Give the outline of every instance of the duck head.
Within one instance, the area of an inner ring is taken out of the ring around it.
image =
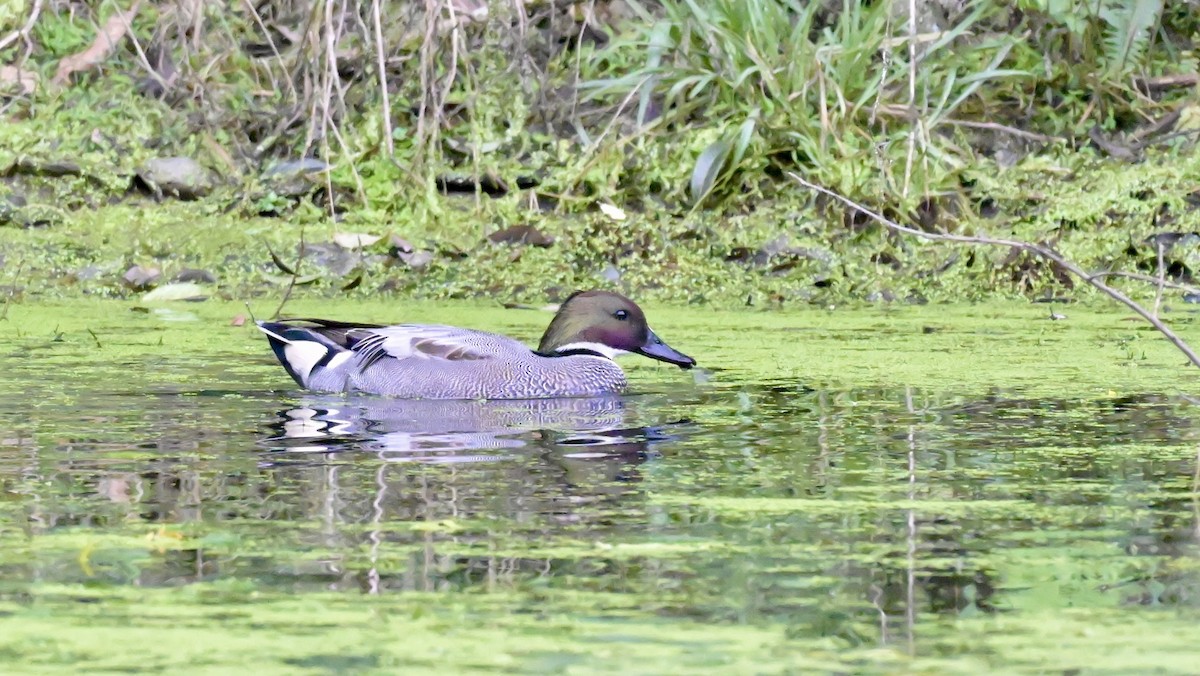
[[[623,352],[635,353],[687,369],[694,367],[697,361],[668,346],[649,328],[644,313],[632,300],[613,292],[597,290],[575,292],[563,303],[541,339],[537,352],[546,355],[562,355],[580,351],[597,353],[611,358]]]

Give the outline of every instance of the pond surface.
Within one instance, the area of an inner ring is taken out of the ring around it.
[[[238,306],[214,302],[145,309],[126,302],[12,305],[0,329],[0,666],[5,672],[61,670],[304,673],[391,671],[407,673],[710,673],[1051,671],[1194,673],[1200,661],[1200,497],[1197,493],[1197,376],[1163,340],[1115,311],[1068,307],[1066,321],[1050,322],[1044,306],[1026,304],[782,312],[647,308],[656,332],[708,369],[695,374],[633,357],[624,360],[634,386],[627,398],[532,402],[412,402],[297,392],[253,328],[230,325]],[[290,313],[345,319],[460,323],[536,340],[549,314],[489,307],[298,302]],[[1189,313],[1170,315],[1185,338],[1200,340]]]

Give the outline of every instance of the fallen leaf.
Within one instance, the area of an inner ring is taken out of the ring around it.
[[[618,221],[624,221],[627,217],[626,213],[621,209],[613,205],[603,202],[599,203],[599,209],[607,216],[613,220]]]
[[[83,176],[83,171],[79,164],[69,160],[61,159],[38,160],[26,157],[20,157],[10,170],[29,175],[52,177]]]
[[[0,67],[0,85],[16,85],[22,95],[27,95],[32,94],[37,88],[39,79],[36,71],[20,68],[16,66],[7,65]]]
[[[711,191],[728,160],[733,145],[727,140],[721,139],[708,146],[701,154],[693,170],[690,185],[690,191],[693,202],[698,203],[704,199]]]
[[[141,0],[136,0],[126,12],[116,11],[100,29],[96,37],[88,47],[81,51],[63,58],[59,63],[56,73],[52,80],[55,84],[62,85],[66,84],[73,73],[99,65],[110,55],[129,30],[132,21],[140,8]]]
[[[280,276],[263,274],[266,280],[279,285],[285,285],[292,284],[297,286],[311,284],[321,279],[320,275],[314,274],[298,276]]]
[[[77,560],[81,570],[87,577],[91,577],[95,574],[90,562],[91,556],[96,547],[94,543],[89,542],[82,547],[79,553]]]
[[[234,317],[229,325],[235,327],[240,327],[245,325],[246,319],[246,315],[239,314]]]
[[[268,251],[272,261],[279,270],[289,275],[296,275],[296,272],[289,266],[281,260],[275,252],[268,247]]]
[[[194,282],[179,282],[162,285],[142,297],[143,302],[194,301],[208,298],[204,288]]]
[[[382,236],[371,235],[360,233],[336,233],[333,238],[334,243],[345,249],[353,250],[370,246],[381,240]]]

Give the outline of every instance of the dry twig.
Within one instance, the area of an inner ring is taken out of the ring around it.
[[[1156,242],[1157,259],[1156,276],[1156,290],[1154,304],[1152,314],[1157,318],[1161,306],[1166,274],[1164,256],[1164,244],[1160,241]]]
[[[384,140],[387,153],[389,159],[394,159],[395,152],[391,116],[391,107],[385,56],[385,49],[379,0],[372,0],[371,5],[372,23],[376,52],[378,76],[381,100],[381,113],[384,130]]]
[[[1051,143],[1063,140],[1055,137],[1028,131],[997,123],[954,119],[947,119],[943,121],[950,125],[970,128],[994,131],[1037,142]]]
[[[266,41],[277,66],[284,75],[279,79],[286,85],[290,99],[296,100],[298,96],[294,83],[289,75],[287,64],[283,57],[273,36],[253,3],[249,0],[244,0],[245,8]],[[268,74],[271,79],[274,89],[278,92],[279,86],[273,69],[268,65]]]
[[[1127,278],[1156,284],[1160,283],[1160,277],[1156,275],[1150,275],[1121,271],[1100,271],[1102,272],[1093,273],[1092,277],[1099,278],[1111,276]],[[1164,277],[1161,281],[1164,287],[1181,290],[1187,293],[1200,295],[1200,287],[1181,283],[1168,281]]]
[[[302,227],[299,238],[299,245],[296,263],[290,267],[291,275],[288,285],[275,311],[272,316],[272,319],[279,319],[284,308],[290,299],[299,279],[299,271],[304,260],[306,252],[304,235],[304,231]],[[281,265],[277,256],[271,251],[271,255],[277,266],[286,271],[288,269]]]
[[[901,193],[906,199],[910,191],[917,139],[922,125],[922,120],[916,113],[916,92],[917,44],[914,38],[916,34],[917,20],[916,0],[909,0],[908,7],[908,83],[908,104],[911,114],[908,121],[910,125],[907,147],[903,188]]]
[[[25,24],[19,29],[12,32],[0,40],[0,52],[19,39],[25,39],[28,43],[28,34],[36,22],[42,9],[43,0],[35,0],[29,16]]]

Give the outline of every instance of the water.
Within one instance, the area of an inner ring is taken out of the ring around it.
[[[701,377],[631,357],[632,395],[613,399],[525,402],[412,402],[298,393],[250,328],[229,326],[237,307],[206,303],[144,313],[116,301],[14,308],[0,327],[0,369],[0,663],[6,671],[370,672],[687,673],[1067,671],[1190,673],[1200,661],[1195,625],[1200,616],[1200,499],[1196,490],[1195,378],[1169,348],[1114,313],[1074,309],[1068,322],[1047,323],[1028,305],[767,314],[652,309],[655,331],[712,370]],[[404,318],[467,323],[533,339],[549,317],[535,313],[419,305]],[[330,309],[300,304],[296,312],[360,319],[401,317],[383,304]]]

